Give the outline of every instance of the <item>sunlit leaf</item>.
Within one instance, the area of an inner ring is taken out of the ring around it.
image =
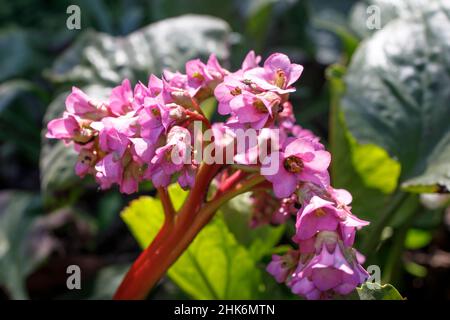
[[[347,90],[342,102],[342,107],[349,130],[359,143],[379,145],[401,164],[401,179],[404,189],[414,192],[440,192],[450,189],[450,120],[450,109],[447,104],[450,99],[450,33],[450,7],[442,5],[440,1],[427,1],[426,4],[419,4],[408,9],[412,13],[393,20],[382,29],[366,40],[354,55],[345,79]]]

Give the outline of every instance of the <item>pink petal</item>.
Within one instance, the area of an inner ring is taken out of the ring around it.
[[[330,164],[331,160],[331,156],[329,152],[321,150],[314,152],[314,158],[310,161],[304,164],[306,166],[315,171],[321,172],[322,171],[326,171],[328,168]]]
[[[78,123],[74,117],[70,116],[69,117],[56,119],[50,121],[47,126],[48,130],[46,134],[46,138],[67,139],[73,138],[74,134],[79,128]]]

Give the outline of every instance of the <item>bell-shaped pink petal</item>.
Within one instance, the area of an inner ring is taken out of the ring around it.
[[[76,133],[80,128],[78,123],[74,116],[68,116],[68,117],[56,119],[50,121],[47,126],[48,131],[46,134],[46,138],[65,139],[69,139],[73,138]]]

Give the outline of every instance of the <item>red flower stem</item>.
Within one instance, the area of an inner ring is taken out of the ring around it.
[[[195,98],[191,97],[191,101],[194,108],[194,109],[206,119],[206,117],[201,108],[199,104],[196,100]]]
[[[168,221],[173,224],[173,222],[175,214],[175,210],[167,190],[166,188],[159,187],[158,189],[157,187],[158,194],[162,203],[164,211],[167,220],[168,218],[172,221]]]
[[[258,174],[256,174],[231,186],[226,190],[222,193],[217,195],[214,199],[207,203],[205,205],[202,209],[202,211],[208,211],[217,210],[222,205],[226,202],[230,200],[240,194],[263,185],[265,181],[264,177]]]
[[[246,176],[248,175],[247,173],[241,170],[237,170],[230,176],[220,183],[216,196],[217,196],[231,188],[234,184],[241,180]]]
[[[201,114],[187,110],[185,110],[186,114],[190,117],[189,118],[187,121],[188,124],[194,120],[198,120],[203,122],[209,130],[210,128],[211,130],[211,125],[208,119],[202,114]]]

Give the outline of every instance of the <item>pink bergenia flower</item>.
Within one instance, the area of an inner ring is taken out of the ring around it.
[[[120,192],[127,194],[132,194],[138,191],[139,183],[141,180],[142,176],[141,171],[141,167],[138,163],[134,162],[130,162],[125,168],[123,174],[122,179],[119,185],[120,187]]]
[[[146,98],[143,106],[138,112],[138,122],[140,126],[140,136],[145,139],[147,139],[155,144],[166,129],[162,121],[162,116],[161,114],[164,106],[156,102],[150,98]]]
[[[161,95],[161,99],[164,104],[173,103],[185,106],[190,106],[192,103],[192,99],[196,92],[192,92],[192,90],[187,84],[187,76],[179,73],[170,73],[171,78],[170,82],[163,78],[163,87]]]
[[[61,118],[51,120],[48,124],[48,130],[46,134],[46,138],[60,139],[67,140],[74,139],[75,135],[80,132],[80,127],[77,120],[73,115],[68,114]]]
[[[227,115],[231,113],[231,109],[230,104],[233,99],[241,95],[246,89],[247,85],[243,83],[241,78],[233,74],[232,74],[225,77],[223,82],[216,87],[214,91],[214,95],[218,101],[218,110],[219,114],[223,115]]]
[[[244,71],[258,67],[259,64],[261,60],[261,56],[257,56],[253,50],[249,52],[244,59],[243,64],[242,62],[241,70]]]
[[[191,60],[186,63],[186,72],[188,80],[187,81],[189,87],[192,88],[191,94],[194,96],[196,92],[200,89],[200,87],[213,80],[209,73],[205,64],[199,59],[194,59],[196,60]]]
[[[92,99],[85,93],[77,87],[72,87],[72,91],[67,97],[65,101],[66,109],[69,114],[75,115],[95,120],[100,117],[105,116],[106,110],[104,110],[97,108],[97,105],[102,105],[97,103]]]
[[[299,182],[312,182],[321,185],[328,182],[329,178],[327,170],[331,160],[331,156],[327,151],[321,150],[317,150],[314,144],[307,140],[291,138],[286,141],[286,145],[283,150],[272,156],[278,156],[278,162],[279,166],[277,172],[270,174],[266,174],[262,169],[262,173],[273,185],[275,195],[280,198],[285,198],[290,196],[296,189]],[[277,161],[277,159],[271,159],[271,161]]]
[[[79,152],[77,161],[75,165],[75,173],[81,178],[88,174],[88,173],[95,174],[95,165],[97,161],[97,157],[93,150],[90,148],[82,148]]]
[[[272,116],[272,109],[273,105],[277,105],[279,101],[277,96],[256,95],[249,92],[245,92],[230,101],[230,108],[235,117],[232,121],[228,121],[227,124],[234,123],[246,124],[255,129],[260,129],[264,127],[267,122]]]
[[[346,229],[343,229],[343,239],[353,239],[355,230],[356,228],[360,228],[367,225],[368,223],[355,217],[348,211],[344,209],[336,207],[335,203],[322,199],[318,196],[314,196],[307,205],[302,208],[297,214],[296,231],[295,240],[300,241],[308,239],[314,236],[321,231],[338,231],[338,227],[342,226]]]
[[[144,104],[144,100],[149,97],[153,97],[152,96],[150,89],[141,82],[139,82],[135,85],[133,93],[134,98],[133,101],[133,109],[135,110],[139,110],[142,106]]]
[[[274,53],[264,62],[264,66],[248,70],[244,73],[243,77],[254,83],[258,87],[264,90],[272,91],[281,94],[283,94],[295,91],[295,89],[291,85],[298,80],[302,73],[303,67],[297,64],[292,64],[290,60],[286,55],[278,53]]]
[[[280,128],[287,130],[292,130],[292,129],[295,125],[296,120],[292,104],[288,101],[286,101],[281,105],[280,110],[281,110],[278,115],[278,121]]]
[[[151,164],[144,177],[151,179],[155,187],[164,187],[170,184],[171,176],[176,173],[187,174],[182,171],[185,170],[191,170],[192,161],[189,161],[192,150],[192,145],[191,136],[188,130],[182,127],[174,126],[168,134],[167,140],[167,144],[159,148],[155,152],[155,156],[151,159]],[[182,181],[190,184],[192,182],[185,176],[186,180],[182,180]]]
[[[260,190],[254,190],[250,197],[252,204],[252,209],[250,222],[249,224],[251,228],[255,228],[262,225],[267,224],[272,222],[274,214],[279,206],[279,201],[267,190],[262,189]]]
[[[145,105],[163,103],[163,99],[160,95],[163,89],[163,81],[157,77],[152,74],[149,78],[148,86],[145,86],[142,82],[138,82],[134,88],[133,109],[138,110]]]
[[[150,96],[152,97],[156,97],[157,96],[162,92],[163,88],[163,81],[159,78],[156,76],[152,74],[149,78],[148,87],[150,92]]]
[[[288,276],[295,268],[298,262],[298,252],[293,250],[289,250],[286,254],[282,256],[276,255],[272,255],[272,260],[269,264],[266,269],[275,279],[279,283],[285,282],[287,280]]]
[[[316,241],[317,250],[315,256],[308,262],[303,265],[299,266],[293,276],[292,282],[290,283],[292,291],[297,294],[303,295],[313,299],[323,298],[328,293],[348,294],[367,279],[368,275],[366,271],[361,267],[352,252],[343,253],[344,248],[339,244],[338,235],[332,232],[322,232],[318,237]]]
[[[322,199],[316,196],[314,196],[307,205],[298,212],[296,227],[296,240],[306,240],[316,235],[320,231],[336,231],[340,221],[337,211],[338,210],[333,203]]]
[[[136,133],[137,118],[132,112],[126,116],[118,117],[119,118],[109,117],[103,118],[102,121],[92,123],[90,126],[99,132],[99,145],[103,152],[115,152],[118,157],[122,157],[126,150],[130,142],[129,138],[133,137]]]
[[[277,224],[281,224],[286,222],[289,218],[297,213],[300,206],[298,202],[298,197],[296,193],[293,193],[291,196],[283,199],[281,199],[279,208],[276,210],[272,217],[272,223]]]
[[[183,168],[178,177],[178,182],[182,188],[186,190],[187,189],[193,186],[195,182],[195,176],[198,165],[194,164],[188,164],[183,167]]]
[[[191,89],[189,91],[193,97],[201,88],[205,88],[212,85],[214,89],[218,82],[222,81],[223,78],[227,71],[221,67],[215,55],[214,54],[209,57],[207,64],[205,64],[199,59],[191,60],[186,63],[186,71],[188,79],[188,85]]]
[[[129,79],[124,79],[122,84],[114,88],[111,93],[109,100],[109,108],[114,115],[118,116],[123,115],[134,109],[133,108],[133,93]]]
[[[114,184],[120,184],[122,178],[123,172],[123,168],[122,159],[116,155],[112,153],[108,154],[95,165],[95,168],[97,172],[95,177],[101,188],[102,189],[106,189],[110,188]]]
[[[144,165],[150,163],[155,153],[156,146],[153,141],[143,138],[128,138],[131,144],[131,149],[133,160],[139,164]]]
[[[352,200],[352,195],[347,190],[343,189],[336,189],[330,186],[326,189],[331,198],[336,204],[338,208],[343,208],[350,209],[349,206],[351,203],[353,199]]]

